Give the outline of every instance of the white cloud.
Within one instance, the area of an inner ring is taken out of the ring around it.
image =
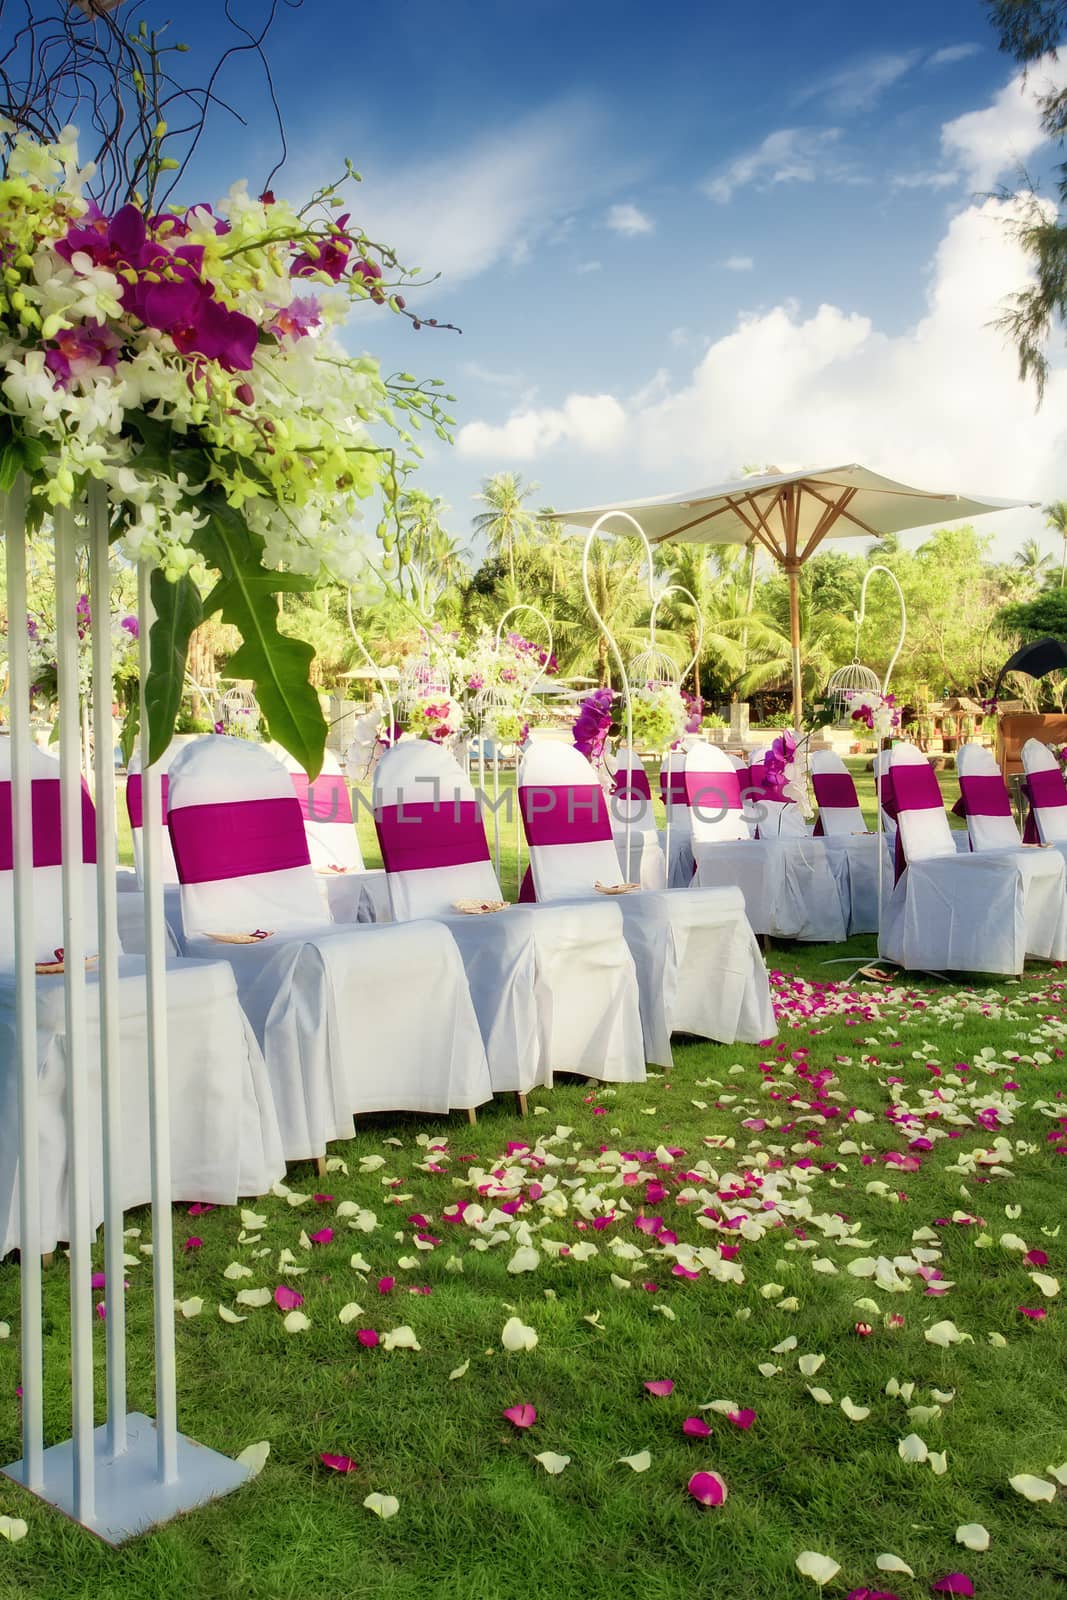
[[[683,349],[691,343],[691,336],[689,330],[683,326],[676,326],[669,331],[669,342],[674,349]]]
[[[792,301],[740,318],[732,331],[709,346],[683,383],[671,389],[663,374],[623,404],[608,395],[570,396],[557,408],[518,412],[501,425],[471,423],[459,433],[459,451],[501,462],[532,460],[556,448],[600,453],[604,464],[591,479],[586,501],[689,487],[729,476],[741,461],[820,463],[855,460],[924,486],[1047,499],[1062,494],[1062,464],[1067,448],[1067,366],[1053,371],[1043,409],[1036,413],[1033,389],[1017,382],[1015,353],[992,323],[1006,296],[1018,290],[1028,277],[1028,262],[1008,228],[1012,206],[989,199],[954,216],[932,260],[925,313],[902,332],[886,333],[863,311],[827,304],[806,315]]]
[[[923,66],[929,68],[935,68],[945,65],[950,65],[963,60],[968,59],[982,52],[982,46],[975,42],[971,42],[945,47],[934,52],[924,61]]]
[[[978,111],[967,113],[944,125],[941,134],[942,151],[946,160],[960,165],[971,189],[987,190],[1004,174],[1017,167],[1046,142],[1046,136],[1041,128],[1036,96],[1048,88],[1065,83],[1064,67],[1047,58],[1031,68],[1027,79],[1018,74],[995,97],[991,105]]]
[[[920,58],[918,50],[899,53],[886,53],[854,62],[808,85],[793,98],[796,105],[814,100],[826,106],[832,113],[846,115],[871,108],[884,92],[916,66]]]
[[[927,188],[936,190],[956,185],[960,180],[960,172],[952,170],[933,169],[897,174],[890,179],[892,188],[914,189]]]
[[[599,116],[585,102],[567,101],[419,166],[366,166],[359,194],[359,217],[371,236],[388,239],[405,263],[441,273],[446,285],[469,279],[504,259],[520,265],[541,236],[558,237],[568,214],[617,177],[604,168]]]
[[[751,256],[741,255],[731,255],[723,260],[721,264],[726,270],[737,272],[751,271],[754,266],[754,260]]]
[[[504,423],[497,425],[480,421],[467,424],[460,429],[456,439],[456,446],[461,456],[498,460],[502,463],[535,459],[547,450],[564,443],[575,449],[598,453],[613,451],[620,442],[626,426],[626,413],[617,399],[608,394],[590,395],[572,394],[559,408],[525,409],[513,412]]]
[[[636,236],[654,232],[655,223],[633,203],[622,203],[611,206],[606,217],[606,224],[611,230],[624,236]]]
[[[578,263],[575,269],[578,274],[585,274],[599,272],[602,268],[602,263],[598,260],[589,260]]]
[[[707,179],[703,185],[704,192],[719,203],[728,203],[738,189],[751,183],[770,184],[801,181],[812,182],[825,171],[834,170],[829,153],[840,137],[840,128],[781,128],[766,136],[759,145],[738,157]]]

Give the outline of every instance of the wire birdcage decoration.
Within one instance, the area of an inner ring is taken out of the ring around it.
[[[497,719],[501,713],[515,713],[514,699],[507,691],[495,684],[486,684],[477,692],[471,707],[471,718],[475,732],[482,737],[496,738]]]
[[[656,644],[656,616],[660,605],[670,594],[685,594],[692,602],[697,612],[701,642],[703,635],[703,623],[699,608],[688,591],[677,585],[669,585],[654,598],[649,621],[649,644],[631,659],[628,668],[628,677],[632,685],[646,685],[653,688],[667,687],[678,688],[692,666],[693,660],[683,670],[668,652]]]
[[[433,698],[449,699],[451,694],[450,675],[443,661],[433,659],[427,644],[419,655],[407,659],[402,666],[396,696],[396,705],[401,715],[420,702]]]
[[[854,694],[880,694],[882,690],[882,680],[874,670],[860,663],[857,655],[852,662],[834,671],[827,683],[824,698],[833,708],[835,721],[843,720],[850,714],[850,696]]]
[[[220,718],[227,727],[236,724],[240,718],[247,727],[257,727],[261,716],[259,704],[253,692],[249,689],[234,686],[223,693],[219,701]]]

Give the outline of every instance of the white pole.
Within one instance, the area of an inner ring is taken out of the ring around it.
[[[96,482],[90,487],[88,500],[93,664],[93,715],[95,754],[98,896],[99,978],[105,1269],[107,1292],[106,1352],[108,1452],[113,1455],[123,1454],[127,1445],[126,1413],[125,1300],[123,1291],[124,1223],[121,1176],[124,1145],[121,1106],[118,975],[119,941],[116,898],[117,848],[116,799],[112,736],[112,647],[110,621],[110,567],[106,489]]]
[[[33,1491],[43,1486],[43,1367],[36,985],[33,904],[33,844],[32,840],[30,686],[26,625],[27,603],[25,518],[26,484],[20,476],[6,500],[6,530],[13,860],[13,904],[16,940],[15,963],[18,1072],[22,1428],[23,1482]]]
[[[158,765],[150,765],[150,746],[145,688],[149,669],[149,634],[154,615],[150,595],[150,569],[146,562],[139,565],[140,736],[142,793],[150,1132],[156,1385],[157,1475],[163,1485],[177,1480],[177,1422],[171,1159],[169,1128],[169,1081],[166,1024],[166,983],[161,846],[162,826],[160,773]]]
[[[91,1201],[88,1085],[82,818],[82,759],[79,705],[79,642],[76,624],[75,520],[71,511],[57,507],[55,518],[55,551],[60,739],[59,744],[61,808],[66,1087],[68,1160],[73,1461],[73,1515],[79,1523],[92,1523],[95,1513],[94,1406]],[[107,1285],[108,1300],[123,1291],[120,1283]]]
[[[614,637],[597,608],[590,589],[588,572],[589,556],[593,541],[597,538],[604,523],[614,518],[629,522],[643,543],[649,562],[649,588],[651,597],[653,570],[653,558],[648,539],[640,525],[628,512],[611,511],[603,514],[590,529],[583,547],[582,566],[582,582],[586,602],[617,663],[626,707],[626,745],[631,751],[633,746],[631,690],[628,677],[622,656]],[[630,818],[628,810],[625,835],[625,861],[624,878],[628,883],[630,876],[630,855],[631,849]]]
[[[499,811],[499,738],[494,731],[493,740],[494,814],[494,847],[496,874],[499,884],[501,875],[501,835]]]

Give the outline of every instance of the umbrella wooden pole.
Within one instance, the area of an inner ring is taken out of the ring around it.
[[[800,731],[803,712],[802,703],[801,650],[799,591],[799,563],[787,565],[789,597],[793,721],[795,730]]]

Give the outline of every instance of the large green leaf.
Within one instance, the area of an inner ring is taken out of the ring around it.
[[[150,586],[152,602],[156,615],[149,634],[149,673],[144,687],[149,733],[150,760],[154,762],[162,756],[171,738],[180,708],[189,640],[192,633],[204,615],[199,593],[193,580],[187,574],[174,583],[168,582],[162,571],[156,570],[151,574]]]
[[[250,678],[272,735],[314,779],[321,770],[327,727],[316,693],[309,682],[309,668],[315,653],[310,645],[282,634],[277,627],[279,590],[304,592],[315,587],[311,577],[273,571],[262,565],[263,541],[251,533],[241,515],[216,494],[200,497],[197,508],[208,517],[196,535],[197,546],[221,577],[202,607],[207,615],[220,610],[224,621],[238,627],[243,643],[229,662],[232,676]]]

